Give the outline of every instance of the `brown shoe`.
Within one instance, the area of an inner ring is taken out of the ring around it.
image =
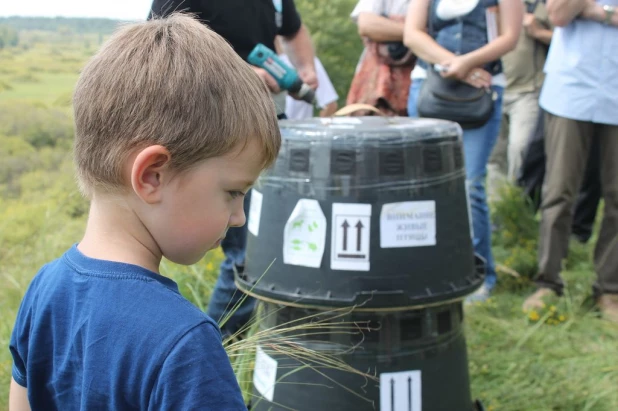
[[[600,296],[597,302],[598,307],[605,318],[614,323],[618,323],[618,294],[605,294]]]
[[[553,290],[549,288],[539,288],[536,292],[529,296],[524,302],[522,306],[524,311],[529,311],[535,309],[542,309],[545,305],[544,298],[555,294]]]

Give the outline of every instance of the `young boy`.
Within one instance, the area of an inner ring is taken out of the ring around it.
[[[175,282],[158,273],[162,256],[178,264],[193,264],[219,245],[229,227],[244,225],[243,196],[265,168],[274,161],[281,143],[274,106],[264,83],[221,37],[190,17],[174,14],[170,17],[126,26],[119,30],[85,67],[75,89],[74,104],[76,130],[74,152],[79,183],[92,202],[85,237],[60,258],[44,266],[31,283],[21,305],[9,346],[14,360],[10,393],[10,409],[111,410],[239,410],[245,407],[216,323],[182,297]]]

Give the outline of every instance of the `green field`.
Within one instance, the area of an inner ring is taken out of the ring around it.
[[[568,284],[566,298],[549,302],[543,311],[525,314],[520,310],[523,299],[533,288],[529,280],[534,271],[538,217],[532,214],[515,188],[503,192],[503,200],[493,205],[493,217],[500,229],[495,238],[495,254],[500,263],[499,286],[491,301],[466,308],[466,326],[473,397],[482,399],[488,410],[559,411],[618,411],[618,326],[601,319],[590,300],[590,286],[593,280],[591,264],[591,245],[572,244],[572,254],[565,263]],[[20,44],[16,47],[0,50],[0,278],[3,282],[0,291],[0,409],[7,409],[11,364],[8,342],[19,303],[31,278],[43,264],[61,255],[66,249],[79,240],[85,224],[87,205],[78,192],[73,179],[70,154],[73,131],[70,110],[70,96],[81,65],[95,49],[99,35],[85,36],[24,33],[23,39],[38,38],[37,42]],[[216,275],[220,252],[215,252],[194,266],[182,267],[165,261],[161,272],[177,281],[183,294],[201,309],[206,306]],[[247,370],[251,361],[251,342],[243,346],[235,345],[229,351],[244,387],[249,390]],[[313,3],[300,1],[298,5],[307,11],[306,25],[321,28],[320,36],[326,37],[330,28],[319,26],[322,16]],[[357,39],[348,36],[338,44],[318,41],[318,50],[333,56],[346,54],[336,47],[346,48]],[[348,18],[341,12],[339,25],[332,23],[332,30],[341,30]],[[325,64],[336,72],[337,59]],[[347,83],[339,82],[337,90],[345,90]]]

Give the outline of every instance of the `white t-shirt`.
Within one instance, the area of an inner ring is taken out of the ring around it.
[[[406,15],[407,13],[408,5],[410,0],[360,0],[357,4],[352,12],[350,17],[356,22],[359,14],[363,12],[368,12],[380,15],[384,13],[388,15]]]
[[[320,61],[317,57],[314,57],[314,63],[316,71],[316,75],[318,80],[318,87],[316,91],[316,102],[318,107],[322,108],[331,103],[338,100],[339,96],[338,96],[332,83],[325,69]],[[288,95],[286,98],[286,104],[285,113],[288,119],[304,119],[313,117],[313,106],[310,104],[303,101],[296,100]],[[278,55],[287,65],[294,67],[287,56],[287,55]]]

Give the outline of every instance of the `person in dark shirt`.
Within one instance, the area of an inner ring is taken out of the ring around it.
[[[176,10],[182,10],[196,15],[198,19],[218,33],[228,41],[241,58],[245,60],[253,48],[260,43],[275,51],[274,41],[277,35],[281,36],[284,50],[304,82],[316,90],[318,84],[314,64],[314,53],[309,33],[302,23],[293,0],[153,0],[150,16],[164,16]],[[237,288],[234,282],[234,270],[243,272],[247,237],[247,226],[230,229],[222,243],[225,258],[220,268],[220,273],[209,303],[207,314],[220,323],[224,336],[231,336],[243,331],[251,316],[255,305],[255,300],[242,294]],[[277,110],[278,118],[284,118],[286,94],[280,90],[275,80],[263,69],[251,66],[265,82],[271,91]],[[245,212],[249,208],[250,195],[246,195]]]
[[[168,18],[128,25],[120,29],[85,66],[75,89],[73,104],[75,115],[75,160],[79,185],[92,202],[84,238],[58,259],[44,266],[31,282],[19,309],[9,346],[13,359],[9,404],[10,410],[246,410],[240,389],[225,351],[217,324],[180,294],[176,283],[158,272],[162,257],[185,266],[199,261],[207,251],[218,247],[229,228],[244,225],[243,197],[264,168],[275,160],[281,141],[274,105],[263,82],[222,38],[190,16],[173,15]]]

